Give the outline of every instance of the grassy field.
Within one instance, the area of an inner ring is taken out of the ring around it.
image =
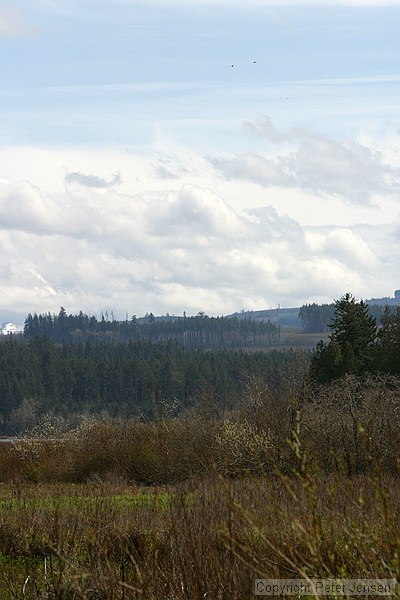
[[[304,333],[295,328],[286,327],[281,329],[280,341],[281,347],[296,348],[311,349],[316,347],[318,342],[322,339],[326,344],[329,340],[329,333]]]
[[[84,600],[143,599],[156,600],[245,599],[254,597],[254,578],[361,578],[400,579],[400,382],[393,378],[377,378],[362,382],[350,376],[318,391],[304,390],[304,397],[276,400],[264,386],[254,386],[240,410],[216,420],[204,407],[179,418],[148,422],[83,419],[78,428],[63,433],[44,426],[45,435],[0,446],[0,599]]]
[[[399,575],[400,521],[400,487],[398,478],[379,476],[322,476],[314,478],[304,473],[290,476],[247,477],[235,480],[217,477],[188,482],[169,488],[143,488],[112,481],[74,485],[68,484],[2,485],[0,499],[0,598],[94,598],[198,599],[202,598],[241,599],[253,597],[254,578],[303,578],[307,577],[392,578]]]

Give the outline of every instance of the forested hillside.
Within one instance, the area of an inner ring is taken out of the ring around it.
[[[46,335],[59,343],[82,342],[90,338],[93,341],[131,341],[148,340],[154,342],[162,342],[175,341],[185,347],[218,348],[268,347],[276,343],[279,337],[279,328],[276,324],[269,322],[259,322],[247,319],[212,317],[202,314],[192,317],[172,317],[160,319],[151,314],[144,319],[137,319],[135,315],[130,320],[120,321],[102,316],[100,320],[93,316],[89,316],[81,312],[77,315],[67,314],[63,307],[58,314],[29,314],[25,320],[24,331],[25,338],[30,339],[39,336]]]
[[[2,337],[0,348],[0,431],[14,433],[33,423],[45,413],[68,416],[85,413],[154,418],[164,411],[177,415],[206,396],[215,414],[221,415],[237,406],[244,394],[250,378],[261,380],[277,398],[295,381],[297,387],[302,385],[311,359],[310,381],[324,383],[348,374],[365,375],[371,373],[400,374],[400,308],[370,307],[348,295],[331,305],[311,305],[302,307],[300,314],[306,328],[323,327],[329,316],[331,321],[329,343],[320,341],[313,356],[307,351],[278,351],[271,348],[279,343],[280,330],[275,324],[235,318],[214,318],[201,314],[191,317],[157,319],[150,313],[143,322],[135,317],[122,321],[79,314],[68,316],[63,307],[58,314],[27,315],[23,336]]]
[[[34,420],[35,416],[49,411],[66,416],[83,412],[98,413],[104,411],[112,416],[138,415],[153,418],[161,410],[173,410],[178,412],[196,402],[203,393],[215,399],[214,410],[220,414],[238,402],[249,378],[259,377],[276,393],[288,384],[292,371],[304,368],[308,354],[301,352],[257,352],[249,353],[225,349],[205,350],[192,348],[188,349],[174,342],[154,343],[148,341],[95,343],[90,338],[84,343],[58,343],[46,336],[38,336],[29,341],[16,337],[5,338],[0,345],[0,403],[4,430],[18,429],[22,423]]]

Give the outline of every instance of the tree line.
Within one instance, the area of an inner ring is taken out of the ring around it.
[[[81,311],[76,315],[68,314],[62,306],[59,313],[29,314],[25,320],[24,335],[28,340],[45,334],[58,343],[85,342],[89,337],[93,341],[112,341],[121,342],[145,340],[166,343],[173,340],[185,347],[214,348],[241,348],[246,347],[259,348],[274,345],[279,339],[279,326],[269,321],[263,322],[247,319],[216,317],[210,317],[202,313],[194,317],[173,317],[157,318],[151,313],[144,319],[138,319],[135,315],[122,321],[102,315],[100,320]]]
[[[312,303],[301,306],[299,312],[299,317],[301,324],[302,331],[305,333],[322,333],[330,331],[330,327],[335,315],[335,303],[323,304]],[[387,312],[392,315],[395,315],[396,311],[396,305],[384,306],[376,304],[366,304],[368,314],[375,319],[376,323],[379,325]]]

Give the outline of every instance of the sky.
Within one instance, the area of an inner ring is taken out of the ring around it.
[[[400,233],[400,0],[309,1],[231,0],[18,0],[0,2],[0,320],[21,323],[29,312],[84,311],[96,315],[112,310],[117,319],[145,313],[227,315],[235,311],[298,306],[312,302],[331,302],[349,291],[358,298],[390,296],[400,287],[399,247]]]

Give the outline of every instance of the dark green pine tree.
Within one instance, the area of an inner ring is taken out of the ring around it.
[[[333,321],[329,326],[332,330],[329,344],[319,343],[311,367],[312,374],[317,381],[326,382],[340,377],[348,373],[363,374],[373,368],[374,346],[377,336],[377,329],[375,319],[368,314],[368,306],[362,300],[358,302],[350,293],[346,293],[341,299],[335,302],[334,307],[335,311]]]

